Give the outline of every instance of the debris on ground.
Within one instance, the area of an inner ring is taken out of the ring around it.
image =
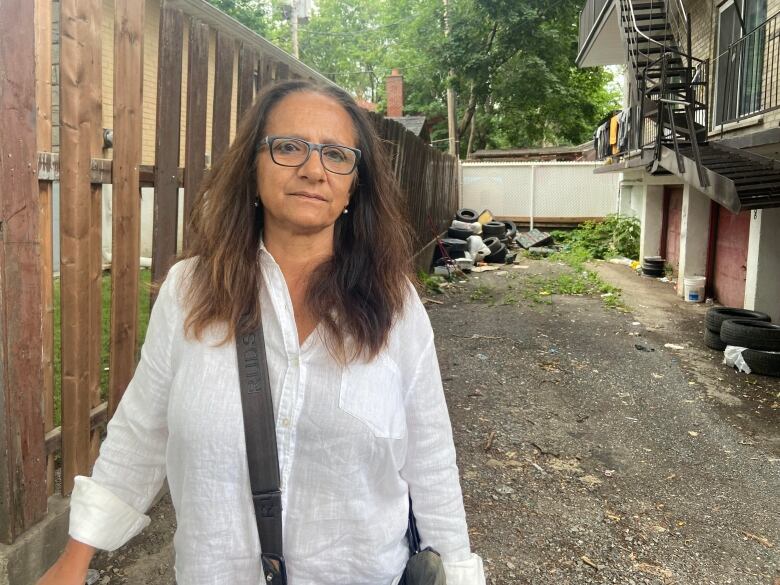
[[[517,239],[518,244],[525,249],[529,249],[533,247],[542,247],[553,242],[553,236],[549,233],[536,229],[532,229],[528,232],[523,234],[518,234]]]

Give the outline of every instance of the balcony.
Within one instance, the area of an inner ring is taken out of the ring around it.
[[[620,30],[619,12],[616,0],[588,0],[580,14],[579,47],[576,63],[578,67],[587,67],[624,64],[626,60],[626,53]]]

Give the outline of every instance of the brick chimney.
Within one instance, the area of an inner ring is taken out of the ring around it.
[[[386,77],[387,109],[387,117],[403,117],[404,96],[403,89],[403,78],[398,69],[393,68],[390,76]]]

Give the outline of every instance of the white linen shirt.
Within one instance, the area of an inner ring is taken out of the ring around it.
[[[470,550],[452,435],[428,315],[411,286],[405,310],[393,327],[387,347],[374,361],[340,366],[326,350],[316,329],[300,347],[291,301],[281,270],[262,245],[258,255],[264,284],[260,294],[269,371],[273,394],[282,491],[284,547],[290,585],[388,585],[398,582],[409,554],[406,541],[408,492],[412,497],[423,547],[432,546],[442,554],[449,585],[484,585],[482,560]],[[91,477],[78,476],[71,499],[70,534],[76,540],[107,551],[118,548],[151,522],[144,514],[167,476],[178,525],[174,538],[176,580],[179,585],[261,585],[260,549],[249,485],[235,344],[216,345],[225,331],[212,330],[200,342],[185,338],[183,296],[190,259],[172,267],[154,306],[139,365],[112,420]]]

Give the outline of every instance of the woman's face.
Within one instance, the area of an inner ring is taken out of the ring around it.
[[[282,166],[273,162],[267,144],[259,150],[257,166],[257,180],[258,194],[264,209],[264,224],[267,231],[279,230],[296,234],[313,234],[326,230],[333,231],[334,223],[348,205],[356,171],[348,175],[334,174],[323,167],[320,153],[313,150],[305,163],[299,167]],[[334,100],[320,94],[305,92],[297,92],[287,96],[274,106],[269,115],[264,135],[300,138],[312,143],[341,145],[357,148],[357,140],[355,128],[347,111]]]

